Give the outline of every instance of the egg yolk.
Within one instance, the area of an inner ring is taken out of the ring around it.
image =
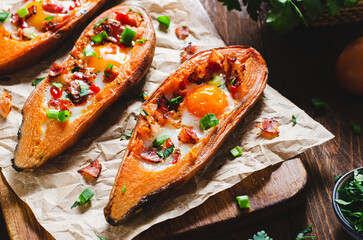
[[[33,6],[37,7],[36,8],[36,14],[30,17],[27,21],[27,23],[31,26],[35,27],[38,31],[42,30],[44,27],[45,18],[52,16],[53,15],[47,14],[43,11],[42,4],[41,5],[40,1],[35,1],[30,3],[25,7],[29,8]]]
[[[198,88],[192,91],[187,97],[185,101],[185,105],[188,111],[195,116],[201,118],[209,113],[214,113],[217,117],[225,112],[225,108],[228,106],[228,102],[226,94],[222,90],[217,87],[210,85],[206,85]]]
[[[128,50],[124,48],[121,48],[117,45],[110,43],[106,43],[106,44],[98,46],[93,47],[93,49],[96,53],[97,55],[96,56],[88,57],[86,58],[87,66],[90,67],[95,68],[96,71],[103,71],[111,64],[113,64],[113,67],[119,68],[122,64],[126,62],[130,57],[128,53]]]

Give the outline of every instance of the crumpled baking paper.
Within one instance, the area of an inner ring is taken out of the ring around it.
[[[154,205],[146,212],[115,228],[107,223],[103,214],[103,209],[107,202],[111,188],[126,147],[129,140],[119,140],[123,133],[130,133],[135,124],[141,102],[133,99],[120,99],[108,109],[90,130],[81,139],[78,143],[55,159],[49,161],[41,167],[30,173],[17,173],[11,166],[10,161],[17,143],[17,132],[22,120],[21,111],[23,105],[33,88],[30,83],[36,78],[46,76],[53,61],[60,62],[67,55],[81,31],[81,28],[59,50],[42,62],[13,75],[10,82],[1,82],[0,91],[6,91],[13,96],[13,109],[7,119],[0,119],[0,165],[7,180],[18,196],[29,205],[41,225],[57,239],[97,239],[94,232],[109,239],[130,239],[152,226],[167,219],[174,218],[203,203],[207,198],[232,186],[254,172],[293,157],[307,149],[331,139],[333,135],[304,112],[269,86],[267,86],[261,98],[216,154],[215,158],[202,173],[198,174],[174,196],[172,201],[164,201]],[[195,0],[135,0],[122,2],[142,5],[152,17],[157,39],[157,47],[151,68],[147,74],[142,88],[149,96],[162,81],[180,66],[180,52],[189,42],[201,46],[201,50],[225,46],[200,3]],[[280,123],[280,135],[272,140],[262,138],[255,126],[263,118],[273,118]],[[98,158],[103,167],[101,175],[96,182],[88,182],[76,171],[94,160]],[[76,207],[71,209],[72,205],[82,191],[87,187],[91,188],[95,194],[87,208]],[[191,35],[185,40],[177,40],[173,29],[186,24],[190,29]],[[162,15],[171,17],[171,24],[168,32],[160,31],[156,18]],[[229,150],[239,144],[244,151],[242,156],[234,159],[229,155]],[[20,0],[0,1],[0,8],[7,9]],[[295,126],[291,120],[293,113],[296,117],[298,122]]]

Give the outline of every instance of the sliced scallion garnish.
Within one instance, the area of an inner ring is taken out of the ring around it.
[[[101,26],[102,23],[106,21],[109,16],[106,16],[106,17],[102,19],[96,23],[94,25],[95,30],[96,29]]]
[[[294,115],[292,115],[292,122],[295,124],[297,124],[296,116]]]
[[[43,78],[39,78],[35,79],[32,83],[32,86],[35,86],[44,79],[46,78],[44,76]]]
[[[224,83],[220,85],[219,84],[218,88],[222,89],[226,88],[226,85]]]
[[[19,9],[17,12],[17,13],[20,18],[22,18],[29,14],[29,12],[27,8],[26,7]]]
[[[223,84],[223,78],[219,76],[214,76],[211,80],[207,82],[207,84],[217,87],[218,87]]]
[[[352,130],[355,135],[361,135],[361,129],[360,125],[356,124],[355,122],[351,121]]]
[[[48,17],[47,17],[43,20],[49,21],[53,19],[54,17],[55,16],[50,16]]]
[[[110,76],[113,68],[113,64],[109,64],[104,71],[105,76],[108,77]]]
[[[90,57],[98,55],[96,53],[91,46],[88,45],[83,51],[83,53],[86,57]]]
[[[0,15],[0,21],[5,21],[7,18],[9,14],[8,12],[1,12]]]
[[[233,78],[230,82],[230,85],[233,85],[236,79],[237,78]]]
[[[135,42],[138,44],[142,44],[148,41],[148,39],[139,39]]]
[[[131,45],[134,38],[136,34],[136,32],[131,29],[127,27],[126,27],[122,33],[121,37],[120,38],[120,42],[121,42],[126,45],[129,46]]]
[[[58,116],[58,120],[61,122],[67,121],[70,117],[71,115],[69,111],[68,110],[64,110],[64,111],[59,112]]]
[[[160,25],[162,25],[166,28],[164,29],[168,29],[170,25],[170,18],[166,16],[159,16],[157,19]]]
[[[88,89],[89,91],[89,86],[87,85],[83,85],[81,84],[78,86],[80,90],[80,94],[79,95],[80,97],[89,95]]]
[[[237,157],[242,155],[243,151],[239,146],[236,146],[236,147],[230,150],[230,154],[231,153],[233,157]]]
[[[174,105],[178,104],[182,102],[182,96],[179,96],[170,100],[170,105]]]
[[[154,147],[158,147],[164,143],[165,141],[166,143],[166,140],[170,138],[169,136],[165,135],[161,135],[154,139],[153,144]]]
[[[62,88],[63,86],[64,85],[58,82],[55,82],[51,84],[53,85],[53,86],[57,88]]]
[[[96,232],[94,232],[97,237],[101,240],[109,240],[109,239],[99,236]]]
[[[216,114],[211,113],[210,114],[206,114],[200,121],[200,125],[203,130],[209,129],[210,128],[214,126],[216,126],[220,123],[219,122],[216,116],[214,115]]]
[[[165,149],[164,156],[161,158],[165,159],[170,156],[173,152],[175,147],[174,145],[171,146]]]
[[[72,208],[78,205],[82,204],[86,204],[94,195],[94,194],[90,188],[86,188],[79,196],[80,197],[78,197],[80,201],[75,201],[75,203],[73,204],[71,208]]]
[[[238,202],[239,206],[239,208],[250,208],[249,199],[247,195],[242,195],[244,196],[237,196],[236,198]]]
[[[325,102],[323,102],[316,98],[313,98],[312,100],[311,98],[311,102],[313,103],[315,109],[318,110],[324,109],[326,105]]]
[[[81,69],[79,68],[81,67],[77,66],[73,68],[72,67],[71,73],[77,72]]]
[[[59,111],[60,110],[50,109],[46,109],[46,114],[49,119],[58,119]]]
[[[125,185],[122,189],[122,193],[125,193],[126,189],[126,187]]]
[[[91,40],[95,43],[98,43],[103,41],[107,39],[108,37],[108,33],[107,35],[106,31],[103,31],[98,34],[92,37],[91,36]]]

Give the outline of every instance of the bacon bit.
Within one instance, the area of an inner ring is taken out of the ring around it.
[[[102,169],[102,165],[99,162],[97,158],[96,160],[92,161],[89,165],[77,171],[77,172],[94,178],[98,178]]]
[[[157,149],[155,148],[143,148],[142,152],[140,154],[141,158],[147,161],[154,163],[159,163],[163,161],[157,153]]]
[[[205,70],[202,66],[198,65],[199,66],[196,66],[192,72],[188,77],[188,80],[189,82],[198,84],[198,85],[206,81],[205,78],[206,71]]]
[[[42,8],[46,11],[52,13],[63,13],[64,11],[64,7],[61,5],[59,5],[51,3],[44,3],[43,5],[42,3]]]
[[[109,19],[107,19],[101,26],[102,30],[106,31],[109,37],[108,40],[113,40],[114,43],[119,43],[122,33],[125,28],[125,26],[123,26],[118,22],[113,21],[109,21]]]
[[[25,17],[25,19],[27,19],[36,14],[37,7],[34,5],[30,7],[29,6],[28,11],[29,12]]]
[[[170,163],[173,164],[177,163],[180,159],[181,156],[180,151],[179,149],[176,149],[175,148],[173,157]]]
[[[76,8],[77,7],[79,7],[81,5],[79,1],[80,0],[75,0],[74,3],[74,5],[69,6],[69,9],[70,11]]]
[[[278,129],[279,125],[278,121],[271,119],[263,118],[261,123],[259,123],[256,127],[256,128],[260,128],[262,132],[261,132],[263,137],[268,138],[273,138],[278,136],[279,134],[279,133]]]
[[[68,107],[71,103],[69,100],[63,99],[56,99],[52,98],[48,103],[48,106],[50,106],[58,110],[64,111],[65,110],[71,111],[70,110]]]
[[[175,33],[178,39],[183,40],[189,36],[189,30],[188,26],[179,26],[181,27],[177,27],[175,30]]]
[[[120,22],[124,25],[137,26],[138,21],[139,20],[130,14],[119,12],[118,14],[117,12],[116,20]]]
[[[178,136],[178,140],[182,142],[183,143],[190,143],[194,144],[198,142],[199,140],[199,139],[196,133],[192,130],[184,127],[180,132]]]
[[[54,62],[51,67],[50,70],[49,75],[53,77],[60,75],[63,72],[64,68],[65,67],[63,67],[55,62]]]
[[[11,17],[12,21],[10,21],[18,27],[21,28],[27,28],[29,26],[24,20],[24,18],[20,18],[18,14],[16,12],[14,15],[13,13]],[[21,35],[19,34],[17,35],[22,36],[22,33]]]
[[[48,31],[55,31],[61,28],[67,24],[70,19],[70,15],[63,16],[57,15],[56,15],[52,21],[46,21],[45,24],[45,29]]]
[[[138,129],[138,132],[142,140],[143,139],[147,139],[149,136],[151,132],[149,124],[145,121],[141,121]]]
[[[182,63],[187,60],[189,59],[195,54],[200,51],[200,47],[195,45],[192,45],[191,41],[190,43],[188,43],[187,47],[185,47],[183,51],[181,53],[181,55],[180,53]]]
[[[9,94],[5,92],[3,92],[0,97],[0,116],[4,117],[2,118],[7,118],[7,117],[12,109],[11,100],[12,102],[12,96]]]
[[[164,113],[168,111],[169,111],[169,106],[170,104],[168,99],[163,95],[162,95],[158,98],[157,103],[157,109],[159,109]]]
[[[222,69],[223,66],[222,63],[224,59],[224,57],[219,51],[213,50],[209,57],[208,62],[207,68],[212,71],[215,72],[221,69]]]

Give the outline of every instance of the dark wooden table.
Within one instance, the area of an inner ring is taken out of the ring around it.
[[[241,224],[233,229],[217,229],[215,239],[250,239],[258,230],[264,230],[274,239],[294,239],[297,233],[309,225],[313,225],[313,234],[319,239],[350,239],[341,227],[334,214],[331,204],[331,195],[334,184],[334,177],[358,167],[363,166],[362,151],[362,136],[353,135],[350,122],[353,121],[363,126],[363,98],[350,95],[346,93],[337,85],[334,74],[334,68],[337,57],[341,51],[349,42],[363,35],[363,23],[321,28],[298,28],[284,35],[279,35],[273,32],[270,27],[262,22],[255,22],[249,19],[245,11],[239,12],[235,11],[229,12],[216,0],[201,0],[209,15],[221,35],[228,45],[250,45],[260,51],[266,60],[270,71],[269,84],[305,111],[329,130],[336,136],[333,140],[307,151],[300,156],[308,173],[308,183],[305,190],[305,201],[288,212],[281,210],[281,214],[260,220],[258,224],[246,227]],[[325,102],[327,106],[324,112],[316,112],[311,103],[311,98],[317,98]],[[1,217],[0,239],[9,239],[3,217]],[[200,235],[197,239],[205,239],[206,235]],[[209,235],[206,239],[212,239]]]

